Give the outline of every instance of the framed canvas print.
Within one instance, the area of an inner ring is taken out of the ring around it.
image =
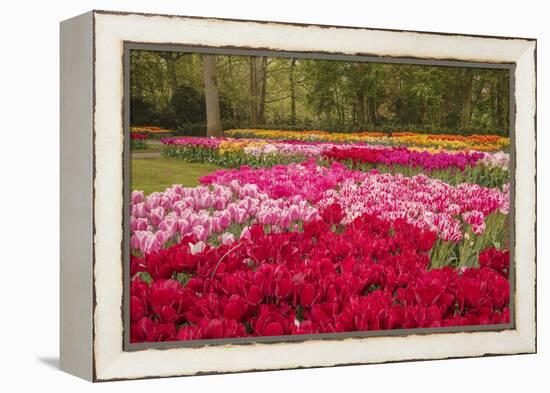
[[[89,380],[96,381],[496,355],[535,353],[536,349],[536,39],[497,37],[95,11],[61,22],[61,369]]]

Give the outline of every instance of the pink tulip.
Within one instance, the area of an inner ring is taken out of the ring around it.
[[[155,242],[155,236],[152,234],[148,232],[136,232],[137,236],[139,240],[139,248],[145,253],[150,253],[156,251],[160,248],[158,243]]]
[[[133,249],[140,249],[140,239],[136,232],[131,237],[130,243],[130,247]]]
[[[227,207],[227,211],[229,212],[231,219],[231,220],[236,221],[238,217],[238,208],[236,204],[234,203],[230,203]]]
[[[248,226],[246,227],[244,227],[241,233],[240,238],[241,239],[245,239],[250,240],[251,238],[251,233]]]
[[[199,241],[204,241],[207,239],[208,235],[208,234],[206,230],[202,225],[199,225],[195,227],[194,226],[193,231]]]
[[[286,229],[290,228],[291,222],[292,221],[289,213],[285,213],[287,214],[284,214],[281,220],[279,225],[284,229]]]
[[[216,210],[223,210],[225,206],[225,201],[223,197],[218,197],[215,199],[214,206]]]
[[[297,205],[292,205],[289,210],[288,214],[291,221],[297,220],[300,216],[300,211]]]
[[[224,245],[229,245],[235,242],[235,238],[233,234],[226,232],[221,235],[221,243]]]
[[[160,193],[155,192],[149,195],[145,202],[145,207],[147,211],[151,211],[160,205]]]
[[[131,200],[132,204],[135,204],[143,202],[145,198],[144,193],[143,191],[133,191],[131,194]]]
[[[221,232],[224,228],[221,226],[219,217],[213,217],[212,220],[212,231],[215,232]]]
[[[181,197],[183,194],[183,187],[181,185],[177,184],[172,186],[172,189],[174,192],[175,193]]]
[[[184,219],[179,219],[176,224],[176,228],[177,232],[179,232],[181,236],[184,236],[192,232],[191,226],[188,221]]]
[[[213,199],[210,193],[204,193],[201,197],[200,203],[200,207],[204,209],[210,208],[213,204]]]
[[[152,210],[150,216],[151,223],[155,226],[158,226],[162,220],[164,216],[164,209],[161,207],[157,207]]]
[[[168,218],[164,220],[158,225],[159,229],[169,234],[169,237],[173,236],[175,232],[175,220],[171,218]]]
[[[231,217],[230,213],[226,210],[224,210],[220,215],[219,217],[220,221],[220,225],[222,228],[226,228],[230,226],[231,222]]]
[[[166,243],[170,238],[170,233],[160,230],[155,233],[155,241],[160,245],[162,245]]]
[[[138,203],[132,206],[132,208],[131,215],[134,217],[145,217],[147,216],[147,212],[145,208],[145,204],[143,203]]]
[[[130,218],[130,228],[131,232],[135,232],[137,229],[137,219],[135,219],[132,215]]]

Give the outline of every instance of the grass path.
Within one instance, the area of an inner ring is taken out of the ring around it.
[[[210,164],[194,163],[189,163],[182,160],[159,157],[155,158],[132,158],[131,163],[131,190],[142,190],[147,194],[156,191],[164,191],[165,188],[173,184],[182,184],[183,186],[192,187],[199,185],[199,178],[222,168]]]

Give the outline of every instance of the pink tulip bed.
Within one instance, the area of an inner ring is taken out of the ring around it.
[[[137,189],[131,193],[130,233],[130,338],[132,342],[147,342],[289,335],[509,323],[510,317],[508,214],[510,207],[508,156],[507,152],[431,151],[360,144],[209,138],[164,138],[164,156],[195,162],[214,163],[226,168],[202,177],[197,187],[170,186],[163,191],[146,195]]]

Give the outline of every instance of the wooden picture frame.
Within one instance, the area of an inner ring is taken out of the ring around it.
[[[97,11],[92,11],[61,23],[61,294],[60,338],[61,369],[90,381],[99,381],[345,365],[417,360],[531,353],[536,350],[536,39],[493,37],[346,27]],[[348,59],[417,64],[457,64],[507,68],[512,71],[511,144],[514,158],[511,165],[512,181],[513,240],[512,255],[512,322],[508,325],[489,328],[403,331],[392,335],[385,332],[363,335],[343,334],[332,337],[304,337],[292,340],[264,337],[260,340],[240,341],[197,342],[192,345],[131,345],[127,339],[127,255],[127,219],[124,207],[128,197],[128,116],[126,84],[127,48],[160,48],[171,50],[185,47],[208,53],[292,53],[306,57]]]

